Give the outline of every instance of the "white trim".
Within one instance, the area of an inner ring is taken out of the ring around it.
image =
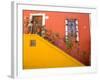
[[[78,23],[78,19],[76,22],[76,32],[77,30],[76,35],[77,35],[76,40],[79,41],[79,30]]]
[[[66,31],[65,35],[68,36],[68,31],[67,20],[65,20],[65,33]],[[66,36],[66,38],[67,38],[67,37]]]
[[[79,32],[77,30],[76,35],[77,35],[76,40],[79,41]]]

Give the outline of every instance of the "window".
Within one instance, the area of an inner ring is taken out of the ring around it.
[[[66,29],[66,34],[65,32],[66,36],[66,40],[68,38],[73,38],[77,41],[79,41],[79,37],[78,24],[78,20],[76,19],[66,19],[65,22],[66,27],[65,25]]]

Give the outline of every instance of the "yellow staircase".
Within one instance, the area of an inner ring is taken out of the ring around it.
[[[42,68],[48,68],[63,67],[71,67],[80,66],[84,66],[84,65],[75,59],[70,56],[66,53],[61,50],[52,44],[50,43],[46,40],[39,36],[35,34],[24,34],[23,37],[23,42],[24,40],[23,45],[23,69],[27,69]],[[36,46],[30,46],[30,40],[36,40]]]

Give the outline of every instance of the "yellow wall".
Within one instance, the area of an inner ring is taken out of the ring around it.
[[[67,54],[63,52],[63,51],[51,44],[47,41],[37,35],[31,34],[24,34],[23,37],[24,42],[23,45],[24,43],[23,48],[23,68],[26,69],[40,68],[44,68],[59,67],[69,67],[80,66],[84,66],[83,64],[78,61]],[[36,40],[36,46],[32,46],[31,48],[30,44],[30,40]]]

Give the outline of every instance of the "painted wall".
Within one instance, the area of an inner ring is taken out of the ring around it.
[[[32,14],[37,13],[42,13],[46,14],[47,17],[48,15],[48,19],[46,19],[46,25],[45,25],[48,30],[52,30],[54,32],[58,32],[63,38],[65,34],[65,20],[66,18],[70,18],[73,19],[71,18],[78,19],[79,23],[78,28],[79,26],[79,37],[80,43],[79,41],[80,47],[81,52],[84,51],[86,52],[86,56],[88,56],[87,59],[87,64],[89,60],[90,48],[90,29],[89,18],[89,14],[87,13],[83,14],[85,13],[74,13],[68,12],[70,13],[62,12],[51,12],[47,11],[49,12],[45,11],[37,11],[25,10],[23,13],[25,17],[29,17],[31,13]]]
[[[61,50],[50,43],[46,40],[45,40],[39,36],[38,35],[30,34],[26,35],[28,34],[24,34],[24,38],[23,36],[24,41],[24,45],[23,49],[24,53],[23,58],[23,69],[27,69],[42,68],[47,68],[62,67],[75,67],[77,66],[80,67],[85,65],[81,63],[77,60],[65,53]],[[30,40],[36,40],[36,46],[31,46],[30,48]]]

